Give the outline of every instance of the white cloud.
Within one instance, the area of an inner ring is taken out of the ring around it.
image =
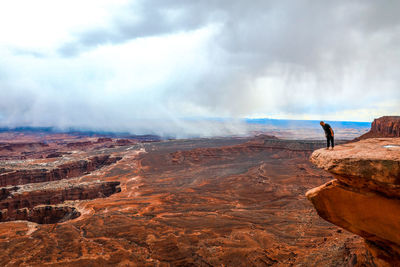
[[[35,1],[23,0],[17,0],[13,1],[0,1],[0,43],[27,49],[37,49],[45,52],[49,49],[54,49],[54,45],[59,45],[72,38],[71,33],[78,32],[93,27],[99,27],[106,26],[112,16],[114,16],[118,6],[126,1],[97,0],[77,1],[79,0],[63,1],[39,0]]]
[[[219,1],[151,0],[52,1],[48,0],[28,1],[17,0],[0,2],[0,118],[1,125],[22,125],[101,128],[139,132],[151,131],[165,133],[192,134],[199,129],[180,119],[186,117],[249,117],[318,118],[348,120],[370,120],[386,113],[400,113],[400,19],[397,15],[400,7],[397,1],[388,1],[384,4],[374,1],[343,1],[327,2],[315,1],[257,1],[223,0]],[[227,126],[220,130],[211,125],[208,134],[234,130]],[[206,126],[200,130],[206,135]]]

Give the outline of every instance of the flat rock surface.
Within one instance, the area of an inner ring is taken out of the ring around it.
[[[334,150],[321,149],[314,151],[310,159],[315,165],[337,175],[345,177],[356,177],[359,179],[373,180],[383,184],[394,185],[400,185],[400,138],[376,138],[372,139],[368,139],[353,143],[336,146]]]

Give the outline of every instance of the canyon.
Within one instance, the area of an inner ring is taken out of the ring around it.
[[[361,266],[370,264],[372,255],[363,246],[363,239],[321,219],[305,197],[306,191],[332,179],[332,175],[313,166],[308,159],[314,150],[325,146],[325,141],[311,140],[284,140],[268,135],[252,137],[232,137],[168,140],[153,142],[103,137],[91,137],[63,134],[24,134],[8,132],[0,135],[3,146],[9,148],[1,151],[0,172],[0,265],[5,266],[176,266],[340,266],[344,265]]]

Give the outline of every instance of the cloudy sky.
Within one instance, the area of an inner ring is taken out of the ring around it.
[[[188,129],[187,120],[203,118],[274,118],[370,121],[375,117],[400,114],[400,10],[400,1],[350,0],[327,1],[313,0],[201,0],[197,1],[181,0],[70,0],[66,1],[42,0],[31,0],[0,1],[0,126],[37,126],[76,127],[111,130],[126,130],[139,133],[149,132],[200,131],[205,129]]]

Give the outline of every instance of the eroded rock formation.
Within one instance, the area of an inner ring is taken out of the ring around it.
[[[99,155],[91,158],[68,162],[48,168],[42,168],[38,167],[29,169],[3,169],[0,173],[0,186],[2,187],[12,185],[18,185],[30,183],[35,183],[59,180],[67,178],[70,178],[79,176],[113,163],[121,159],[121,157],[111,157],[108,155]]]
[[[371,130],[365,134],[355,139],[357,140],[361,140],[371,138],[375,138],[396,137],[400,137],[400,116],[384,116],[374,120],[371,125]]]
[[[0,152],[7,151],[15,151],[26,152],[34,150],[40,148],[44,148],[49,147],[49,145],[45,143],[41,142],[21,142],[19,143],[0,143]]]
[[[47,205],[45,206],[38,206],[31,209],[26,208],[17,210],[11,213],[6,210],[0,211],[0,222],[13,221],[20,220],[24,220],[41,224],[50,224],[64,222],[71,219],[74,219],[80,216],[80,212],[76,210],[76,208],[63,205],[59,206]]]
[[[307,192],[307,198],[311,201],[322,218],[362,237],[366,240],[367,246],[374,259],[374,263],[379,266],[396,266],[400,264],[400,138],[374,138],[335,147],[335,150],[318,149],[312,154],[311,160],[315,165],[328,171],[333,174],[335,179],[321,186]]]
[[[107,197],[122,190],[119,187],[120,182],[104,182],[78,183],[64,182],[65,181],[58,183],[43,183],[36,186],[31,185],[28,188],[25,186],[6,188],[1,188],[0,192],[6,191],[2,198],[0,193],[0,211],[6,209],[8,210],[8,215],[19,209],[26,208],[32,208],[39,205],[46,204],[57,204],[62,203],[67,200],[79,200],[92,199],[100,197]]]
[[[42,224],[61,222],[79,217],[80,213],[75,207],[66,205],[65,201],[83,200],[107,197],[121,191],[120,182],[116,181],[93,181],[81,182],[78,177],[90,174],[114,163],[123,157],[103,154],[102,150],[88,153],[74,150],[70,152],[62,151],[56,151],[47,155],[45,159],[15,160],[0,161],[0,222],[20,220],[25,220]],[[27,153],[38,148],[47,147],[44,143],[14,143],[2,146],[12,148],[12,153]],[[73,142],[80,147],[92,145],[92,142]],[[67,142],[63,146],[70,149],[76,147]],[[103,143],[110,142],[107,138]]]

